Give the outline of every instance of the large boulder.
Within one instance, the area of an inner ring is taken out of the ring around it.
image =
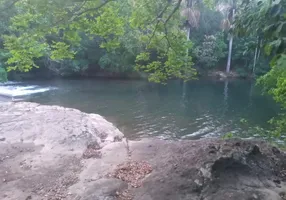
[[[77,110],[54,106],[44,106],[32,103],[5,103],[0,105],[0,199],[7,200],[27,200],[31,199],[44,200],[175,200],[286,200],[286,156],[284,152],[263,141],[231,139],[233,140],[205,139],[190,141],[168,141],[152,139],[144,139],[140,141],[128,141],[118,129],[99,115],[83,113]]]
[[[286,157],[285,153],[263,141],[245,140],[234,139],[230,140],[207,139],[192,141],[162,141],[158,140],[148,141],[130,142],[130,147],[132,154],[132,160],[143,160],[148,161],[153,168],[152,173],[144,179],[142,187],[138,188],[132,188],[130,192],[136,200],[170,200],[174,199],[187,200],[282,200],[286,199]]]
[[[8,103],[0,104],[0,137],[5,138],[7,142],[13,143],[18,142],[33,143],[36,145],[44,145],[44,150],[50,150],[63,151],[72,148],[79,151],[85,148],[88,143],[95,143],[100,147],[115,141],[119,141],[123,138],[123,134],[114,126],[109,122],[105,120],[102,116],[95,114],[89,114],[81,112],[79,110],[57,106],[46,106],[33,103]]]
[[[60,199],[77,199],[77,193],[68,192],[69,187],[77,183],[83,182],[86,188],[87,183],[84,181],[92,176],[90,174],[107,173],[108,167],[100,169],[100,163],[94,163],[96,168],[89,162],[95,161],[102,156],[101,149],[115,142],[122,144],[123,135],[118,129],[100,115],[83,113],[78,110],[54,106],[46,106],[33,103],[22,103],[4,103],[0,104],[0,199],[8,200],[49,199],[59,200]],[[117,156],[118,148],[116,152],[112,151],[112,156]],[[126,152],[124,146],[122,151]]]

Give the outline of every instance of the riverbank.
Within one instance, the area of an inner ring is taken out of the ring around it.
[[[55,106],[44,106],[32,103],[5,103],[0,105],[0,198],[5,200],[34,199],[101,200],[105,199],[164,200],[182,199],[203,200],[236,200],[249,199],[270,200],[285,199],[286,157],[284,153],[278,149],[260,141],[205,139],[190,141],[170,141],[154,139],[144,139],[140,141],[128,141],[118,129],[99,115],[83,113],[77,110]]]
[[[41,81],[29,81],[12,83],[11,88],[5,86],[4,90],[10,90],[11,94],[16,94],[13,100],[19,100],[33,102],[46,105],[56,105],[65,107],[78,109],[83,112],[100,114],[117,127],[124,132],[125,136],[130,139],[135,139],[147,137],[153,137],[165,139],[197,139],[205,137],[221,137],[230,132],[234,133],[238,137],[260,137],[248,133],[249,128],[253,128],[257,126],[267,128],[267,121],[276,116],[280,109],[271,98],[261,94],[261,90],[255,86],[254,82],[243,80],[227,80],[223,81],[213,80],[196,80],[185,83],[180,81],[169,81],[167,85],[153,84],[147,81],[113,80],[59,80],[45,81]],[[249,126],[247,126],[239,121],[243,118],[248,121]],[[25,92],[26,96],[17,96]]]
[[[92,70],[88,70],[82,73],[58,74],[45,68],[41,68],[39,69],[34,69],[28,73],[18,72],[13,71],[13,72],[8,73],[8,78],[10,81],[41,80],[69,79],[96,79],[117,80],[148,80],[148,74],[144,72],[133,71],[119,72],[107,71],[102,69]],[[202,70],[201,68],[197,68],[197,76],[193,78],[212,79],[224,80],[227,79],[254,79],[253,75],[249,73],[245,72],[246,73],[240,73],[234,70],[227,74],[224,70]]]

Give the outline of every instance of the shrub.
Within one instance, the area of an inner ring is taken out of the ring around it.
[[[203,43],[199,45],[194,49],[193,53],[197,64],[198,64],[203,67],[211,68],[216,67],[220,59],[226,56],[226,51],[227,46],[224,41],[223,36],[222,34],[217,34],[215,35],[211,35],[205,36]]]

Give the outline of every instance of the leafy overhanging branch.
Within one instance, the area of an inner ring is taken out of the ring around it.
[[[128,0],[100,0],[75,2],[70,0],[66,1],[58,1],[54,0],[48,1],[39,0],[31,1],[19,1],[14,6],[21,11],[11,19],[11,27],[14,34],[5,37],[5,47],[11,52],[11,56],[8,63],[11,70],[29,71],[33,67],[37,67],[33,62],[42,57],[48,57],[53,60],[61,61],[73,59],[80,45],[82,34],[91,39],[98,38],[101,42],[100,47],[105,49],[110,52],[115,51],[126,42],[122,39],[127,30],[132,32],[136,35],[139,45],[135,47],[137,54],[147,52],[151,53],[148,61],[137,63],[138,70],[148,72],[152,80],[158,82],[165,81],[169,78],[174,77],[188,79],[193,75],[191,57],[186,55],[186,49],[190,48],[190,44],[185,42],[185,35],[181,17],[179,11],[183,0],[173,1],[160,0],[156,1],[151,0],[134,0],[134,5]],[[35,48],[28,45],[30,43],[37,47],[37,51],[26,52],[31,48]],[[38,4],[29,5],[32,2],[37,2]]]

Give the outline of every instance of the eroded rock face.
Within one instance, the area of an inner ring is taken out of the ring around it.
[[[6,200],[35,199],[48,200],[71,199],[77,199],[78,194],[70,191],[68,188],[80,182],[84,182],[84,187],[88,187],[86,181],[91,175],[85,172],[93,168],[89,164],[93,161],[85,160],[85,156],[94,158],[94,163],[99,157],[94,154],[101,155],[101,149],[116,141],[122,141],[123,135],[117,128],[100,116],[95,114],[86,114],[74,109],[70,109],[57,106],[44,106],[33,103],[5,103],[0,105],[0,199]],[[99,165],[95,164],[98,169],[91,173],[100,173]],[[107,167],[102,170],[110,170]]]
[[[191,141],[165,141],[153,139],[149,139],[138,141],[128,141],[118,129],[99,115],[83,113],[77,110],[53,106],[43,106],[32,103],[9,103],[0,105],[0,199],[9,200],[31,199],[52,200],[143,200],[280,200],[286,199],[286,156],[284,152],[264,142],[260,141],[206,139]]]
[[[44,145],[44,149],[49,151],[53,149],[58,151],[70,148],[79,151],[86,147],[87,143],[97,143],[101,148],[107,144],[115,141],[119,141],[123,138],[123,134],[114,126],[100,115],[83,113],[78,110],[56,106],[45,106],[33,103],[6,103],[4,104],[0,104],[0,137],[5,138],[7,143],[20,142],[33,143],[36,145]]]
[[[285,174],[286,164],[286,154],[264,142],[258,141],[228,140],[219,140],[203,139],[205,140],[191,141],[170,142],[164,141],[149,141],[148,146],[144,141],[131,143],[132,157],[137,160],[148,160],[153,167],[153,171],[150,176],[146,178],[141,188],[132,190],[131,193],[136,194],[134,199],[147,200],[156,199],[207,200],[253,200],[257,199],[262,200],[283,200],[286,189],[285,184],[286,178]]]

